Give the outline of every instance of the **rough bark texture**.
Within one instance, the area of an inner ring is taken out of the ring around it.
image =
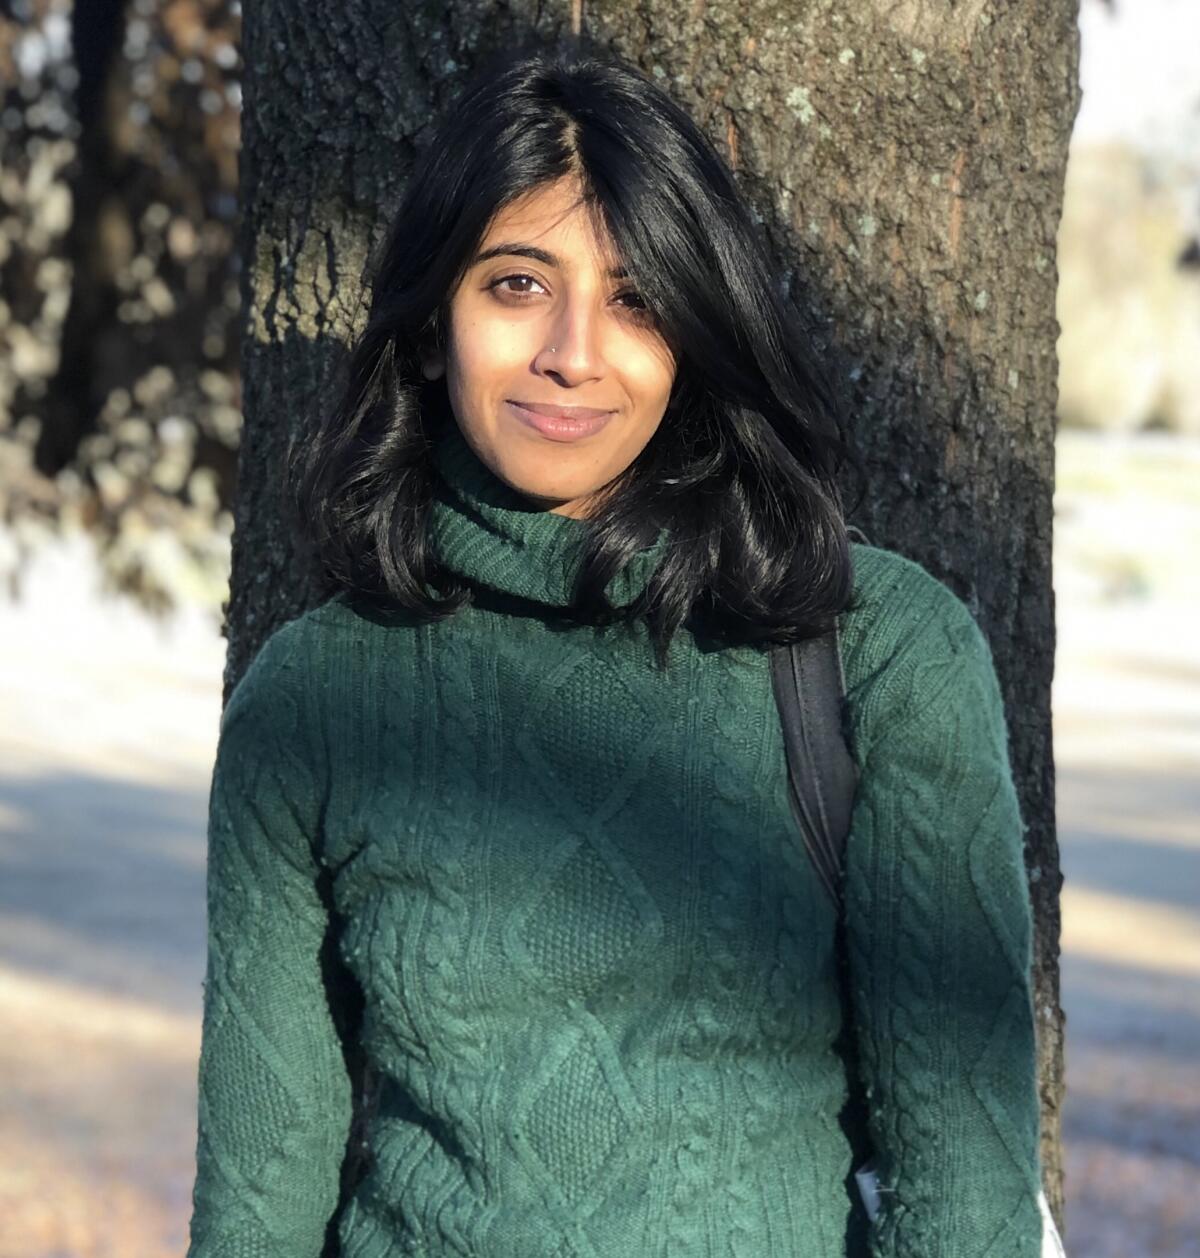
[[[874,542],[904,551],[944,580],[973,608],[992,645],[1009,715],[1012,760],[1028,830],[1028,866],[1037,921],[1036,974],[1047,1196],[1062,1223],[1063,1017],[1058,1002],[1059,892],[1050,701],[1056,628],[1051,574],[1056,392],[1056,243],[1070,130],[1079,104],[1077,0],[798,0],[793,5],[609,0],[580,4],[357,0],[335,5],[257,0],[245,12],[243,153],[244,438],[233,557],[226,695],[271,627],[307,606],[313,586],[279,519],[279,471],[288,433],[323,396],[330,371],[360,323],[364,263],[401,188],[424,127],[483,54],[528,33],[561,34],[580,23],[664,83],[698,117],[731,161],[786,263],[791,290],[810,315],[820,348],[850,400],[853,434],[871,470],[870,491],[851,518]]]

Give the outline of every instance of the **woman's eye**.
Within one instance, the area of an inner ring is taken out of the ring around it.
[[[528,287],[508,287],[512,285],[525,283],[542,287],[537,278],[525,273],[516,273],[500,277],[490,283],[489,288],[498,289],[521,301],[534,295]],[[628,309],[633,313],[640,316],[650,314],[645,302],[637,290],[625,290],[615,296],[617,301],[628,304]]]
[[[508,275],[495,280],[489,287],[494,288],[498,288],[513,281],[528,281],[533,284],[540,284],[535,278],[527,274],[518,274]],[[528,290],[502,289],[514,296],[523,296],[528,295]]]

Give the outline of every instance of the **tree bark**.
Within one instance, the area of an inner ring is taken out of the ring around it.
[[[975,613],[991,644],[1008,712],[1012,764],[1028,832],[1027,862],[1037,927],[1035,969],[1046,1192],[1062,1227],[1063,1020],[1058,990],[1060,868],[1056,838],[1050,702],[1055,632],[1051,563],[1057,382],[1056,249],[1069,136],[1079,104],[1077,0],[942,0],[876,0],[724,3],[618,0],[508,3],[362,0],[336,5],[256,0],[245,9],[242,190],[244,430],[227,632],[226,697],[268,632],[309,605],[315,585],[280,522],[279,475],[287,436],[313,406],[325,405],[327,381],[365,313],[364,266],[402,186],[425,126],[483,55],[531,32],[554,36],[584,26],[664,84],[704,125],[739,175],[786,267],[785,283],[810,320],[817,345],[849,400],[852,434],[870,471],[869,493],[851,518],[873,542],[907,553],[952,587]]]

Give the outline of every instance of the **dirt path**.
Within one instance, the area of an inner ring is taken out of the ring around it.
[[[197,618],[166,639],[135,615],[94,597],[86,546],[40,568],[25,606],[0,605],[0,864],[0,1258],[178,1258],[186,1250],[195,1126],[195,1076],[204,952],[204,834],[208,782],[220,708],[221,638]],[[1059,823],[1065,871],[1063,985],[1068,1019],[1068,1245],[1072,1258],[1200,1257],[1200,1100],[1195,1083],[1200,1040],[1200,657],[1195,627],[1200,592],[1181,583],[1200,545],[1200,446],[1167,450],[1157,461],[1064,441],[1059,454],[1062,513],[1057,532],[1058,668],[1054,694]]]
[[[0,712],[0,1032],[0,1258],[164,1258],[185,1252],[193,1163],[198,1026],[204,959],[204,843],[208,779],[219,713],[223,642],[212,628],[195,620],[172,640],[126,608],[102,604],[94,595],[87,547],[81,545],[40,566],[24,606],[0,603]]]

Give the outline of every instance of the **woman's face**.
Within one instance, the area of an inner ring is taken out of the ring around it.
[[[618,265],[609,242],[594,235],[585,206],[575,204],[579,185],[567,180],[538,188],[496,215],[450,305],[446,353],[425,357],[422,373],[431,380],[445,372],[449,400],[463,435],[478,457],[504,482],[545,510],[579,518],[587,515],[594,496],[637,458],[661,422],[675,375],[675,360],[644,310],[630,280],[608,272]],[[602,412],[600,418],[554,419],[558,408]],[[520,403],[548,414],[530,413]]]

